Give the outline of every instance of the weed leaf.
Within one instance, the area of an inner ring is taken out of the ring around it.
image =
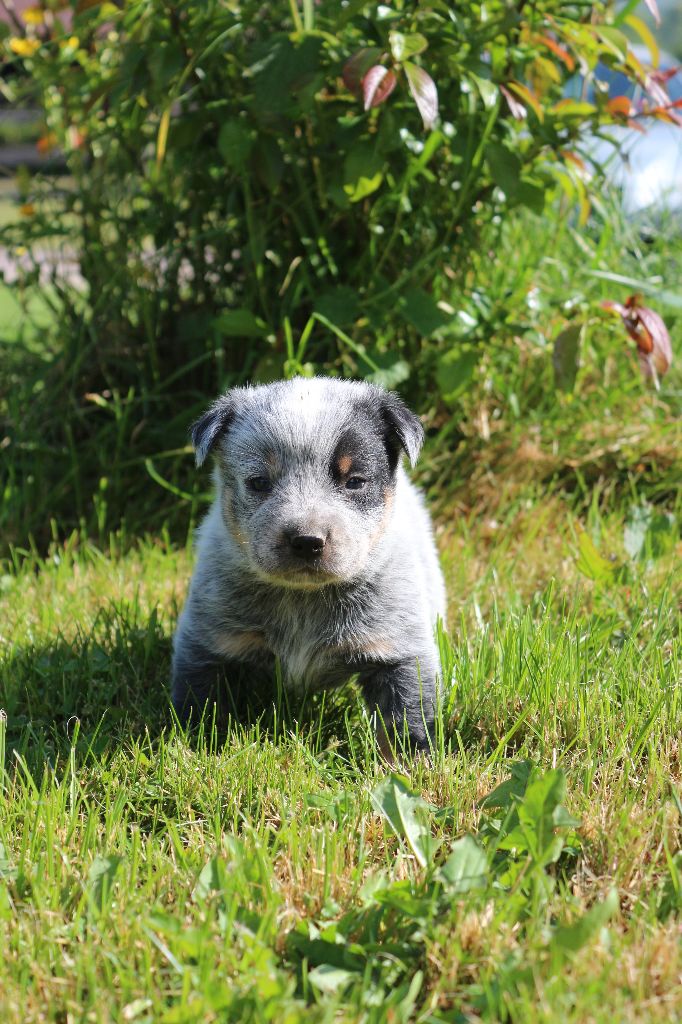
[[[96,913],[101,913],[107,905],[114,881],[123,859],[119,856],[105,856],[97,855],[94,860],[89,870],[86,885],[86,893],[91,907]]]
[[[374,807],[384,819],[393,833],[405,839],[408,843],[419,864],[424,868],[429,864],[438,845],[431,835],[430,821],[434,808],[417,794],[410,791],[404,779],[395,775],[390,775],[371,792],[371,800]]]
[[[553,953],[563,955],[577,952],[585,946],[617,912],[619,908],[618,895],[616,889],[611,889],[605,899],[591,908],[588,912],[571,925],[564,925],[557,927],[551,940],[550,947]]]
[[[450,894],[458,894],[485,887],[487,878],[488,864],[485,852],[472,836],[466,835],[452,844],[451,852],[437,875]]]

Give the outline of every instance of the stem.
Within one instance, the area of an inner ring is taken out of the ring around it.
[[[303,32],[304,28],[298,8],[296,0],[289,0],[289,4],[294,25],[296,32]]]

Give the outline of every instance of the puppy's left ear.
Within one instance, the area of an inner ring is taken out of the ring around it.
[[[397,463],[400,447],[406,453],[412,466],[416,464],[424,439],[424,432],[423,427],[418,417],[408,409],[398,394],[389,391],[383,397],[381,405],[381,414],[388,428],[388,442],[393,445]]]
[[[228,392],[216,400],[202,417],[192,425],[190,433],[195,452],[196,464],[199,468],[203,464],[218,439],[227,429],[235,414],[235,402],[233,392]]]

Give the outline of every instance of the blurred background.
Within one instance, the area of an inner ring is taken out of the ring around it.
[[[424,418],[429,440],[419,480],[445,509],[494,516],[502,492],[562,493],[578,513],[592,503],[595,487],[658,504],[674,501],[678,486],[680,373],[665,353],[679,340],[682,203],[682,11],[674,0],[650,4],[493,3],[380,5],[352,2],[263,5],[249,0],[130,0],[126,2],[2,3],[2,105],[0,109],[0,540],[4,551],[46,548],[73,535],[106,544],[112,531],[128,537],[163,530],[182,542],[207,498],[205,479],[194,472],[187,444],[187,427],[214,394],[233,384],[313,373],[360,376],[399,390]]]

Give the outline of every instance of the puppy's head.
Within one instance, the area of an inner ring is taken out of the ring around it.
[[[299,379],[264,386],[234,389],[217,400],[191,430],[199,466],[211,451],[216,455],[221,510],[226,525],[253,572],[278,585],[307,588],[350,582],[366,575],[373,555],[391,521],[397,469],[404,451],[414,465],[424,437],[421,424],[396,395],[369,384],[321,378]]]

